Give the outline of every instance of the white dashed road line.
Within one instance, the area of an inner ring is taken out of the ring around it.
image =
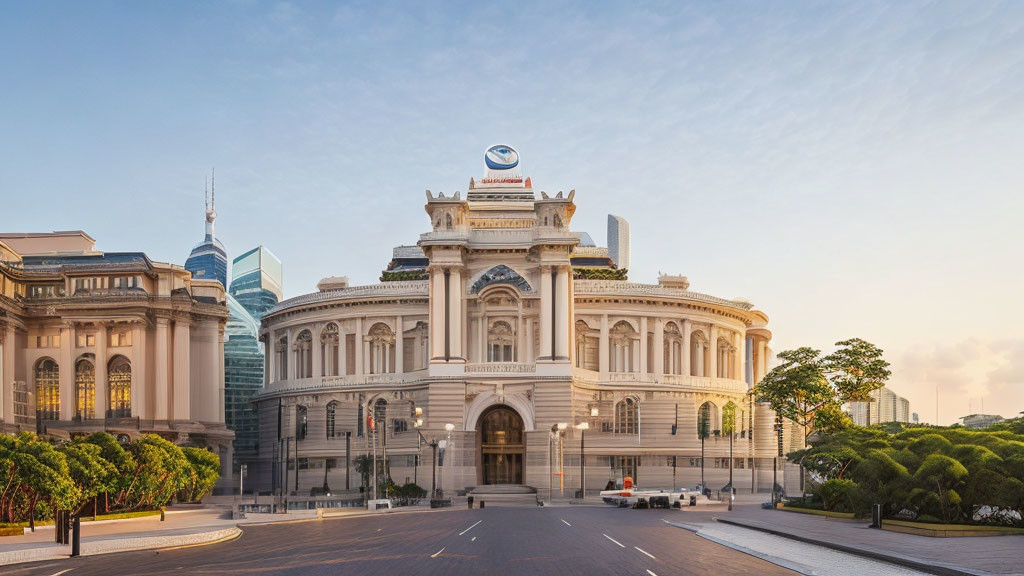
[[[603,534],[605,538],[606,538],[616,544],[623,548],[625,548],[625,546],[616,540],[612,538],[606,534]]]
[[[566,525],[571,527],[572,525],[563,519],[559,519]]]
[[[474,524],[462,532],[459,533],[459,536],[463,535],[477,525],[483,521],[481,519]]]
[[[638,547],[634,546],[634,548],[643,554],[653,559],[657,559],[654,556],[649,553]]]
[[[435,558],[443,552],[445,548],[443,546],[443,548],[434,554],[429,557],[434,558]]]
[[[476,538],[475,536],[471,538],[471,542],[475,541],[477,537]]]
[[[648,569],[647,571],[646,569],[647,574],[651,576],[658,576],[655,573]]]

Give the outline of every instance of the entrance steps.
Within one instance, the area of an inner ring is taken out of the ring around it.
[[[521,485],[487,485],[475,487],[466,494],[474,499],[474,505],[479,506],[481,502],[488,506],[517,507],[538,507],[537,490],[533,487]]]

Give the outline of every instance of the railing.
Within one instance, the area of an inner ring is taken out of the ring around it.
[[[386,282],[307,294],[282,301],[267,312],[267,316],[277,312],[294,306],[333,300],[339,300],[378,296],[426,296],[428,292],[428,281],[398,281]]]
[[[266,387],[264,393],[271,393],[281,391],[314,390],[336,388],[354,387],[372,385],[400,384],[414,381],[427,377],[427,369],[416,370],[416,371],[401,373],[354,375],[315,377],[289,380],[280,380],[272,382]]]
[[[573,285],[576,296],[592,294],[615,294],[649,296],[674,296],[747,310],[752,308],[754,304],[744,301],[726,299],[674,287],[613,280],[576,280]]]
[[[536,372],[536,365],[527,363],[498,362],[492,363],[473,363],[465,365],[465,372],[474,374],[483,373],[508,374],[531,374]]]
[[[745,381],[723,378],[716,378],[668,374],[658,375],[650,373],[640,373],[608,372],[603,374],[595,371],[578,368],[574,368],[574,378],[594,384],[634,384],[659,385],[695,389],[721,390],[731,392],[745,392],[749,389]]]

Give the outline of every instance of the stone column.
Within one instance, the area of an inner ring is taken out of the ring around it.
[[[225,325],[218,322],[214,328],[217,332],[217,337],[215,353],[215,357],[217,360],[213,375],[215,383],[217,382],[216,398],[217,402],[217,416],[215,421],[219,423],[225,423],[225,394],[226,390],[225,375],[225,358],[224,354],[225,336]],[[229,454],[231,448],[229,442]]]
[[[264,384],[266,385],[278,379],[277,368],[276,339],[272,330],[267,332],[267,343],[265,347],[265,367]]]
[[[108,328],[107,323],[96,323],[96,332],[95,395],[95,405],[94,418],[105,418],[108,405],[108,353],[107,349],[108,343]]]
[[[450,335],[450,351],[452,359],[462,358],[466,355],[463,348],[463,316],[462,312],[463,292],[461,274],[461,269],[458,267],[451,268],[450,277],[449,293],[450,299],[449,309],[450,317],[449,325]]]
[[[718,327],[711,323],[709,333],[710,331],[709,354],[710,358],[708,374],[711,378],[719,378],[718,369],[718,348],[717,344],[718,336]]]
[[[67,322],[60,330],[60,351],[59,384],[60,407],[59,412],[60,420],[71,420],[75,411],[75,392],[74,388],[75,360],[75,348],[77,344],[75,340],[75,331],[73,323]]]
[[[526,347],[525,324],[526,324],[521,307],[520,308],[517,326],[517,334],[516,332],[517,343],[516,352],[514,356],[514,361],[521,363],[527,361],[525,354]]]
[[[356,320],[354,344],[355,365],[354,367],[356,376],[362,376],[366,374],[364,360],[364,351],[365,347],[362,317],[357,317]]]
[[[190,324],[188,319],[179,319],[175,321],[173,334],[174,340],[173,361],[174,365],[173,378],[173,420],[191,420],[190,375],[191,360],[190,351]]]
[[[601,317],[600,326],[599,359],[599,371],[601,376],[600,380],[605,380],[609,371],[609,355],[610,355],[608,315],[604,313]]]
[[[554,314],[556,334],[556,355],[559,360],[568,361],[570,355],[569,350],[570,344],[569,340],[570,330],[569,281],[571,270],[566,267],[562,267],[557,270],[554,305]]]
[[[404,361],[404,338],[403,317],[400,315],[396,317],[396,334],[395,357],[395,371],[397,374],[401,374],[405,372]]]
[[[540,319],[540,349],[538,352],[538,359],[552,360],[551,356],[552,352],[552,308],[554,301],[552,292],[551,271],[551,267],[546,265],[541,265],[541,284],[540,288],[541,296]]]
[[[665,353],[664,322],[663,318],[659,317],[655,319],[654,346],[654,374],[659,377],[665,373],[665,362],[666,358]],[[674,368],[674,364],[669,364],[669,373]],[[672,361],[671,354],[672,350],[670,350],[669,360]]]
[[[324,365],[320,335],[323,325],[314,322],[311,332],[311,363],[312,363],[310,376],[319,376],[324,374]]]
[[[640,331],[639,354],[639,365],[633,371],[643,374],[648,374],[648,353],[648,318],[645,316],[641,316],[639,321]]]
[[[147,367],[148,358],[147,353],[148,346],[146,340],[147,334],[145,322],[140,321],[132,325],[132,360],[130,405],[132,416],[147,419],[155,419],[154,413],[148,410],[147,396],[151,394],[155,396],[155,392],[148,389],[147,384],[149,373]],[[154,375],[159,374],[159,364],[154,369]],[[154,378],[154,389],[156,378]]]
[[[681,352],[682,356],[680,365],[682,375],[687,376],[691,376],[691,332],[692,328],[690,320],[684,319],[682,322],[682,347]]]
[[[338,357],[338,375],[342,377],[347,375],[347,359],[348,355],[347,346],[347,335],[342,327],[343,325],[341,320],[337,320],[336,322],[339,328],[338,331],[339,344]]]
[[[535,321],[530,317],[526,322],[526,354],[525,361],[529,363],[535,363],[537,355],[535,350],[533,350],[535,340],[534,335],[534,327]]]
[[[753,336],[749,335],[744,339],[744,359],[745,365],[744,376],[745,380],[748,385],[748,389],[753,387],[755,383],[754,378],[753,347]]]
[[[757,370],[755,377],[756,383],[763,379],[766,373],[766,365],[767,361],[766,356],[766,341],[762,339],[758,339],[757,346],[758,353],[757,364]]]
[[[444,315],[445,311],[444,288],[444,274],[442,269],[436,267],[431,271],[430,286],[429,329],[430,359],[444,359],[445,353]],[[361,342],[361,335],[357,332],[357,342]]]
[[[153,416],[157,420],[168,420],[170,412],[169,406],[171,369],[170,362],[170,321],[166,318],[156,318],[155,348],[154,359],[155,364]]]
[[[482,314],[476,318],[476,335],[475,358],[475,362],[483,363],[487,361],[486,348],[486,321]]]
[[[294,380],[298,371],[298,366],[299,360],[294,350],[295,346],[295,337],[294,330],[290,328],[286,329],[287,339],[285,354],[287,359],[286,363],[287,373],[287,380]]]

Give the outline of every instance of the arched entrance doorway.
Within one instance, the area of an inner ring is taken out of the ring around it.
[[[504,405],[500,405],[489,408],[481,416],[478,427],[479,433],[481,483],[485,485],[502,484],[522,484],[525,447],[524,422],[516,411]]]

